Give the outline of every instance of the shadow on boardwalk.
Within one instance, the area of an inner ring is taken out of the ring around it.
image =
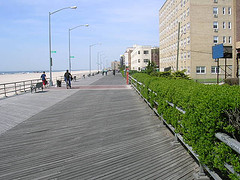
[[[75,91],[72,95],[56,104],[33,116],[0,136],[0,179],[107,179],[193,179],[193,172],[197,165],[191,157],[181,145],[172,146],[171,142],[173,138],[169,131],[162,125],[159,120],[138,95],[132,90],[128,88],[110,89],[96,89],[94,90],[83,89]],[[120,85],[124,86],[125,82],[121,76],[108,75],[91,84],[92,86],[105,85]],[[72,87],[78,87],[77,83]]]

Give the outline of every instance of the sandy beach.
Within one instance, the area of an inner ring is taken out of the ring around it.
[[[20,74],[6,74],[0,75],[0,84],[16,82],[23,81],[31,80],[36,79],[40,79],[42,73],[28,73],[22,74],[18,73]],[[59,79],[64,76],[65,71],[61,71],[63,72],[52,72],[52,77],[54,85],[55,84],[57,79]],[[83,74],[88,75],[89,73],[89,71],[72,71],[72,75],[74,76],[75,74],[77,77],[78,78],[82,77]],[[48,78],[50,78],[49,72],[46,72],[47,79]],[[91,72],[95,72],[97,71],[93,71]]]

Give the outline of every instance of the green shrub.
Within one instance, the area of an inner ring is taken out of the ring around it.
[[[185,79],[172,79],[148,75],[146,74],[137,73],[133,75],[134,78],[143,83],[146,87],[141,87],[141,92],[145,98],[151,102],[155,101],[159,103],[158,110],[159,114],[163,115],[164,119],[175,128],[178,133],[182,134],[185,142],[194,148],[193,149],[199,156],[200,161],[205,164],[210,168],[216,168],[225,173],[224,162],[227,162],[233,166],[236,172],[240,173],[240,163],[239,155],[226,145],[222,143],[215,137],[215,133],[222,132],[230,135],[234,138],[240,139],[239,125],[239,121],[240,103],[240,86],[230,86],[208,85],[201,84]],[[186,111],[185,115],[175,108],[169,106],[167,102],[173,103],[176,106]],[[153,92],[148,91],[148,88],[157,93],[157,97]],[[234,179],[235,175],[230,174],[230,178]],[[232,116],[232,120],[228,119]]]

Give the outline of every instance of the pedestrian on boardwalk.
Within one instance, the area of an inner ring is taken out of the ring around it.
[[[107,77],[107,74],[108,70],[105,70],[105,73]]]
[[[67,69],[64,75],[64,81],[66,82],[67,90],[69,86],[71,89],[71,84],[72,76],[68,70]]]
[[[47,85],[46,76],[45,71],[43,71],[43,75],[42,73],[41,77],[44,87]]]

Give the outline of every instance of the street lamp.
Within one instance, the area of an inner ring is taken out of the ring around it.
[[[71,52],[70,47],[71,49],[70,40],[70,31],[82,26],[88,27],[90,25],[86,24],[84,25],[80,25],[73,28],[70,28],[69,31],[69,70],[71,73]]]
[[[92,47],[96,45],[101,45],[101,43],[99,43],[95,44],[89,45],[89,73],[91,77],[91,47]]]
[[[76,6],[70,6],[72,7],[67,7],[57,10],[53,12],[49,12],[49,52],[50,68],[50,86],[53,86],[52,75],[52,59],[51,52],[52,54],[51,49],[51,15],[65,9],[75,9],[78,7]]]
[[[97,61],[98,67],[98,71],[102,70],[101,63],[101,57],[103,54],[102,55],[103,51],[99,51],[101,52],[98,52],[98,57]]]

